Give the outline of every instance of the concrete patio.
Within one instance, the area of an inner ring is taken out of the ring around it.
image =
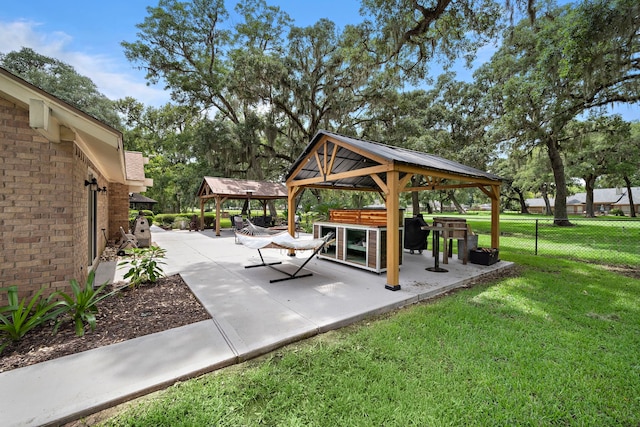
[[[314,257],[305,267],[313,276],[269,284],[270,279],[283,277],[281,273],[264,267],[245,269],[246,265],[261,263],[257,251],[236,244],[231,230],[223,230],[219,238],[212,232],[165,231],[153,226],[152,239],[157,245],[168,250],[164,272],[168,275],[179,273],[211,315],[213,320],[204,321],[0,374],[0,426],[59,425],[169,385],[176,381],[196,376],[255,357],[287,344],[462,287],[484,275],[511,267],[511,263],[502,261],[490,266],[464,264],[455,256],[444,266],[448,273],[435,273],[424,270],[435,265],[430,249],[422,254],[405,252],[400,272],[401,291],[385,290],[386,276]],[[265,261],[282,261],[280,268],[292,272],[307,259],[311,252],[300,252],[292,259],[282,250],[264,249]],[[115,269],[115,263],[103,263],[98,270],[97,283],[120,280],[123,271]]]

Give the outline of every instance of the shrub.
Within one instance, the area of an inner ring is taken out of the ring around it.
[[[0,336],[2,339],[0,342],[0,354],[8,343],[7,339],[14,341],[20,340],[26,333],[50,320],[55,318],[64,312],[64,308],[55,308],[63,303],[54,299],[55,297],[53,293],[49,298],[43,300],[41,296],[43,288],[36,292],[31,299],[27,302],[26,297],[19,301],[18,296],[18,290],[17,286],[11,286],[7,288],[3,288],[7,293],[8,306],[0,307]]]
[[[83,336],[85,332],[85,323],[87,323],[93,332],[97,323],[95,315],[98,311],[97,304],[102,300],[112,295],[114,291],[107,293],[102,293],[109,282],[105,282],[97,290],[93,288],[95,276],[95,272],[91,271],[88,276],[83,290],[76,279],[72,279],[70,283],[72,290],[72,296],[61,291],[56,293],[62,298],[61,302],[65,312],[69,314],[74,324],[76,336]],[[61,319],[59,318],[54,329],[54,334],[61,323]]]
[[[615,209],[611,209],[609,212],[610,215],[621,216],[625,216],[625,215],[622,209],[616,208]]]
[[[170,228],[174,221],[176,217],[176,214],[159,214],[155,216],[155,220],[159,225],[163,227]]]
[[[134,287],[147,282],[155,283],[158,279],[164,275],[163,271],[159,264],[165,264],[164,262],[156,260],[159,258],[164,258],[167,250],[152,246],[148,248],[134,248],[125,251],[133,257],[130,261],[124,261],[118,264],[119,267],[130,266],[129,271],[124,275],[124,279],[130,279],[130,286]]]

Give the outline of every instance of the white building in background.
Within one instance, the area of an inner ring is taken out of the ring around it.
[[[593,193],[594,205],[594,210],[596,214],[607,214],[614,209],[620,209],[627,217],[630,213],[630,203],[626,188],[621,188],[595,189]],[[567,215],[582,215],[586,210],[586,192],[583,192],[567,197]],[[526,199],[526,204],[530,213],[534,213],[541,214],[545,213],[545,206],[544,199],[540,198]],[[640,213],[640,187],[632,187],[631,189],[636,213]],[[554,206],[554,198],[549,198],[552,210]]]

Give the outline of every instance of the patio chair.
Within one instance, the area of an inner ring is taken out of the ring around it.
[[[120,227],[121,237],[120,243],[116,253],[120,256],[125,255],[125,249],[132,248],[138,248],[138,242],[136,237],[132,234],[126,233],[122,227]]]
[[[193,215],[190,221],[189,226],[189,231],[199,231],[199,226],[198,219],[197,215]]]

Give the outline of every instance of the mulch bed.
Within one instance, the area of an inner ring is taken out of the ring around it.
[[[68,320],[61,325],[57,334],[52,336],[53,325],[46,325],[27,333],[22,340],[11,344],[5,348],[0,357],[0,373],[95,348],[186,325],[211,318],[209,314],[195,297],[179,274],[159,279],[155,284],[145,284],[135,288],[126,287],[112,296],[101,301],[98,305],[99,310],[96,328],[93,332],[88,327],[84,337],[77,337],[72,323]],[[114,287],[123,287],[125,283],[115,283]]]

